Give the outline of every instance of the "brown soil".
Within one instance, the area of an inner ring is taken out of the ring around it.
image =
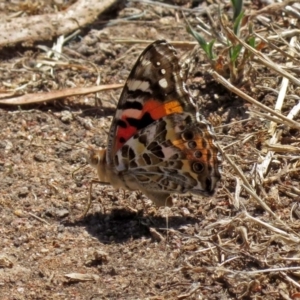
[[[260,185],[256,185],[256,192],[280,219],[288,224],[289,230],[272,216],[243,188],[238,192],[241,181],[234,168],[224,159],[222,180],[216,194],[210,199],[193,196],[177,197],[176,205],[171,208],[156,208],[144,195],[116,190],[109,186],[93,184],[91,208],[86,217],[80,220],[89,196],[89,184],[96,176],[95,170],[84,166],[87,160],[86,145],[104,146],[120,90],[113,90],[85,96],[76,96],[46,103],[16,107],[0,106],[0,287],[1,299],[217,299],[299,299],[299,271],[270,269],[298,267],[300,258],[298,239],[291,243],[289,233],[297,235],[300,215],[298,208],[299,192],[298,153],[283,153],[271,162],[267,178]],[[174,9],[131,2],[128,8],[117,6],[65,45],[62,52],[68,57],[68,64],[57,64],[53,67],[33,68],[44,53],[34,45],[30,46],[19,45],[1,50],[0,73],[0,88],[3,93],[18,88],[20,93],[42,93],[74,87],[96,86],[98,68],[102,84],[124,83],[134,62],[146,44],[137,43],[113,42],[118,39],[141,40],[195,41],[186,31],[181,12]],[[191,92],[202,94],[201,111],[213,123],[220,144],[244,173],[251,184],[258,179],[253,174],[256,164],[264,155],[263,146],[268,137],[269,121],[248,114],[252,106],[217,84],[208,73],[209,63],[202,53],[198,58],[198,63],[189,80]],[[275,74],[261,66],[262,72],[257,74],[243,90],[273,109],[277,95],[267,90],[259,91],[254,88],[267,82],[269,87],[279,90],[280,81]],[[281,140],[282,144],[297,146],[299,142],[298,131],[284,126]],[[52,11],[52,1],[38,1],[40,8],[30,12],[36,14]],[[298,101],[291,97],[282,110],[285,116]],[[168,1],[169,4],[191,7],[198,1]],[[4,4],[1,9],[7,16],[21,8]],[[145,13],[136,19],[125,21],[119,19],[138,13]],[[262,8],[260,1],[252,1],[252,7],[246,6],[247,10]],[[176,47],[182,55],[193,48],[189,47]],[[282,230],[277,232],[259,223],[254,219]],[[53,41],[42,44],[52,47]],[[224,9],[230,16],[230,6]],[[119,20],[107,24],[106,20]],[[27,6],[21,6],[25,14]],[[194,15],[188,15],[196,23]]]

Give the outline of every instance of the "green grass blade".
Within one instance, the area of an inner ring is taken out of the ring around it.
[[[215,41],[213,39],[212,41],[208,43],[199,33],[192,29],[192,28],[189,24],[187,27],[187,32],[191,34],[194,37],[201,47],[205,52],[208,57],[208,58],[212,60],[214,58],[213,49],[213,45]]]
[[[243,0],[231,0],[231,1],[233,8],[234,13],[233,18],[234,23],[235,21],[241,13],[243,8]]]
[[[251,47],[255,48],[255,37],[250,37],[252,38],[249,38],[247,42]]]
[[[233,47],[231,53],[230,57],[232,62],[235,62],[237,59],[240,53],[243,46],[240,44],[238,45]]]
[[[233,25],[233,30],[235,34],[235,35],[239,36],[239,33],[243,17],[244,17],[244,12],[242,11],[236,18]]]

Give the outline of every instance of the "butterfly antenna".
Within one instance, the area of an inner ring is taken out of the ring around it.
[[[95,183],[94,179],[93,181],[92,179],[89,184],[89,196],[87,200],[87,203],[84,211],[80,218],[81,219],[83,219],[87,214],[91,206],[92,198],[92,189],[93,183]]]
[[[67,145],[78,148],[83,149],[84,149],[88,150],[90,146],[88,145],[84,146],[72,143],[71,143],[58,139],[58,141]]]
[[[75,174],[82,169],[84,169],[90,166],[89,165],[87,162],[84,166],[81,166],[77,168],[71,173],[73,175],[71,175],[73,180],[75,180]]]

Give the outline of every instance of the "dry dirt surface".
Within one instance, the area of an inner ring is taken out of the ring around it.
[[[92,184],[92,205],[86,216],[81,218],[88,200],[90,184],[96,179],[96,171],[87,165],[87,146],[104,147],[110,125],[121,90],[116,88],[96,93],[81,95],[76,94],[46,102],[22,105],[0,104],[0,300],[43,299],[239,299],[300,299],[300,243],[299,128],[280,116],[287,116],[294,107],[293,119],[299,121],[297,106],[300,92],[298,81],[300,60],[298,35],[300,7],[290,1],[278,6],[275,1],[245,1],[245,10],[252,18],[254,31],[269,40],[260,43],[257,50],[264,54],[263,61],[250,54],[240,72],[241,80],[234,83],[237,89],[252,97],[267,108],[275,109],[279,92],[284,93],[284,101],[277,109],[279,116],[273,115],[263,107],[247,101],[216,81],[209,72],[212,66],[202,50],[198,50],[193,69],[188,78],[189,90],[197,97],[202,114],[214,125],[218,142],[224,153],[222,179],[215,195],[210,198],[174,195],[175,206],[168,208],[157,208],[143,194],[114,190],[110,185]],[[59,57],[46,57],[47,52],[57,40],[10,45],[0,50],[0,100],[6,95],[49,95],[53,92],[74,88],[124,83],[136,59],[147,44],[158,39],[166,39],[176,47],[181,55],[188,55],[193,48],[194,39],[187,31],[182,12],[195,29],[199,23],[198,17],[207,25],[210,17],[219,25],[218,5],[230,21],[233,9],[228,1],[203,1],[176,0],[157,2],[129,1],[119,2],[64,43]],[[63,2],[46,0],[31,0],[0,3],[1,16],[10,16],[13,23],[15,16],[43,15],[65,9],[76,1]],[[216,68],[224,67],[221,73],[228,81],[232,79],[225,70],[228,46],[220,44]],[[292,76],[283,92],[283,76],[273,66],[280,67]],[[272,62],[270,67],[264,63],[268,58]]]

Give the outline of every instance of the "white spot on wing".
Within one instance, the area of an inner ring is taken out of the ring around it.
[[[185,83],[183,81],[183,89],[187,94],[188,92],[187,87]]]
[[[166,74],[166,70],[165,69],[161,69],[161,72],[163,75]]]
[[[128,80],[127,83],[127,88],[132,91],[139,90],[146,92],[151,92],[150,86],[149,83],[150,82],[138,80],[132,79],[134,80]]]
[[[163,88],[167,88],[168,86],[167,80],[165,78],[161,78],[163,79],[160,79],[158,83],[159,83],[159,85]]]
[[[142,60],[140,60],[140,62],[141,66],[145,67],[149,65],[150,64],[152,63],[147,59],[144,59],[144,56]]]

